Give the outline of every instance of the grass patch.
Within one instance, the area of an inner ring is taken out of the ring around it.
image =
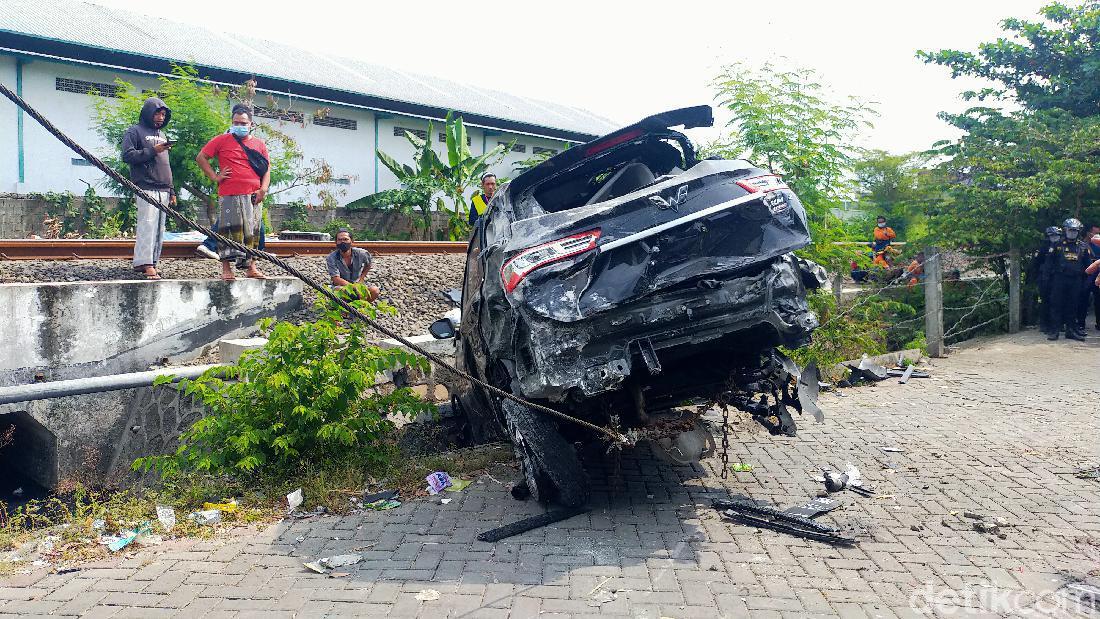
[[[433,471],[446,471],[454,477],[472,479],[495,465],[510,463],[514,458],[509,444],[493,444],[422,456],[406,456],[396,451],[388,464],[367,468],[332,463],[306,468],[278,478],[261,477],[245,481],[210,475],[189,474],[139,489],[92,489],[81,483],[66,484],[68,489],[62,494],[29,502],[8,515],[0,500],[0,577],[40,567],[30,562],[38,558],[54,568],[125,553],[135,546],[113,554],[99,540],[102,535],[116,535],[149,522],[155,534],[166,538],[211,538],[226,528],[274,523],[286,514],[286,494],[300,487],[306,499],[300,509],[310,510],[323,505],[330,514],[345,514],[356,508],[351,498],[382,489],[399,489],[403,501],[427,494],[425,477]],[[186,515],[201,508],[204,502],[219,502],[225,498],[236,498],[238,510],[222,514],[222,525],[200,525],[188,520]],[[177,525],[171,532],[165,531],[155,516],[157,504],[172,506],[177,511]],[[13,550],[28,560],[11,561]]]

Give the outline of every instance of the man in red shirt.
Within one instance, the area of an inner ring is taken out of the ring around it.
[[[216,136],[203,147],[196,158],[196,163],[211,181],[217,184],[220,208],[218,233],[251,248],[258,248],[263,200],[267,193],[270,181],[269,157],[265,143],[260,138],[250,135],[252,124],[252,108],[243,104],[236,104],[232,111],[232,124],[228,133]],[[245,259],[244,253],[220,244],[217,251],[222,264],[222,279],[228,281],[234,280],[232,262]],[[246,261],[248,277],[263,279],[265,275],[257,269],[251,258]],[[218,171],[213,170],[210,160],[217,158]],[[257,163],[263,163],[258,172]],[[254,157],[250,162],[249,150]]]

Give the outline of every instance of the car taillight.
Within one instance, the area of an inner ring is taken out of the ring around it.
[[[788,189],[788,187],[778,175],[768,174],[749,178],[741,181],[737,181],[737,185],[752,193],[773,191],[783,189]]]
[[[584,152],[584,157],[590,157],[605,151],[613,147],[624,143],[634,139],[642,135],[643,131],[640,129],[635,129],[624,133],[616,135],[612,135],[603,141],[588,147]]]
[[[554,262],[589,251],[595,248],[601,233],[599,228],[529,248],[516,255],[503,265],[501,275],[504,288],[510,294],[528,274],[541,267]]]

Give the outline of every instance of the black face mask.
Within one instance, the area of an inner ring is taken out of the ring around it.
[[[351,243],[349,242],[340,242],[342,243],[337,243],[337,248],[338,248],[340,252],[344,252],[348,251],[351,247]]]

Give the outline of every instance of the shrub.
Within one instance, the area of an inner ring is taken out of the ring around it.
[[[393,428],[390,418],[396,414],[417,415],[429,407],[406,388],[385,393],[375,387],[382,372],[403,367],[428,368],[428,361],[400,349],[384,349],[368,344],[363,323],[346,320],[341,311],[321,297],[318,302],[319,321],[298,325],[266,319],[259,325],[269,340],[263,348],[245,353],[237,364],[211,369],[198,378],[179,382],[185,393],[202,401],[208,413],[182,434],[176,454],[140,458],[133,464],[136,471],[156,470],[169,477],[188,470],[235,476],[285,472],[303,467],[355,463],[370,466],[383,463],[391,450],[388,438]],[[370,316],[397,313],[391,306],[356,300],[351,303]],[[361,286],[345,291],[365,295]]]

